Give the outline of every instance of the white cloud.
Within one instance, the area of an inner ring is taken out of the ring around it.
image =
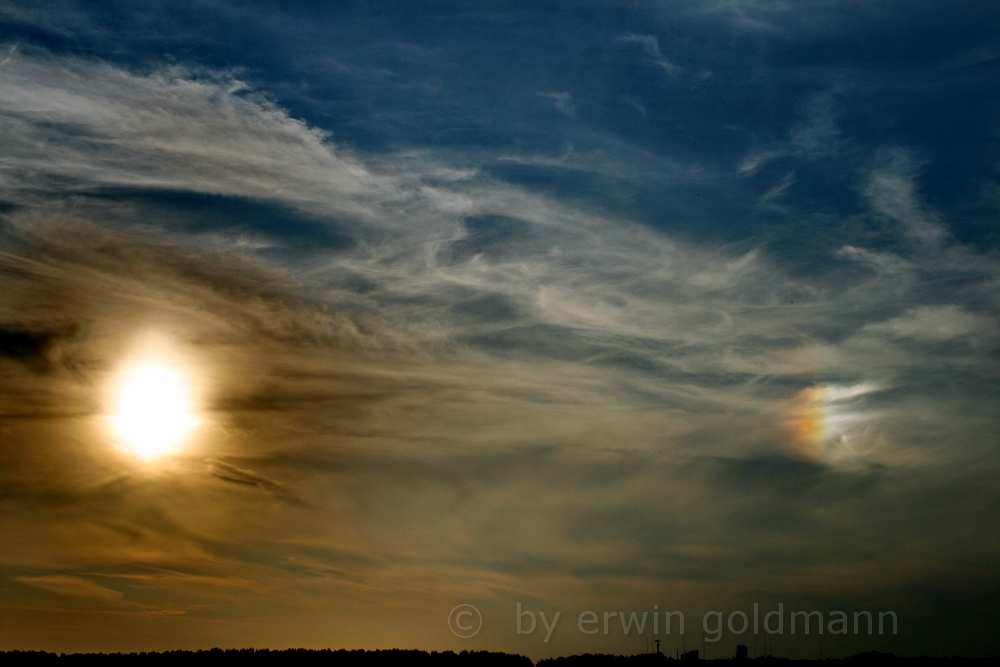
[[[737,173],[744,175],[753,174],[765,165],[779,159],[792,157],[808,161],[828,160],[836,156],[840,149],[841,139],[836,117],[837,107],[835,91],[828,90],[808,96],[802,100],[800,114],[802,119],[789,130],[787,139],[773,143],[769,146],[751,149],[737,164]]]
[[[875,155],[875,164],[870,173],[864,193],[869,199],[874,210],[899,222],[907,234],[914,240],[924,245],[933,246],[943,241],[948,232],[938,221],[936,215],[922,204],[917,194],[916,178],[919,172],[919,164],[910,151],[897,148],[883,148]]]
[[[569,92],[562,91],[560,92],[542,92],[538,95],[551,99],[558,110],[568,116],[573,116],[576,112],[576,108],[571,95]]]
[[[912,262],[891,253],[882,253],[848,245],[836,250],[836,256],[863,264],[881,274],[888,275],[912,275],[916,267]]]
[[[355,160],[335,154],[324,133],[295,120],[260,97],[245,93],[243,83],[233,79],[197,79],[181,68],[144,75],[134,74],[111,66],[81,60],[15,55],[3,70],[2,130],[8,138],[0,171],[8,197],[37,190],[55,177],[64,187],[88,189],[105,186],[153,187],[293,200],[305,206],[317,205],[328,211],[363,212],[363,191],[375,182]]]
[[[665,58],[660,49],[658,36],[652,35],[627,33],[616,38],[616,43],[633,44],[638,45],[641,49],[649,62],[656,65],[661,68],[664,72],[672,77],[676,77],[682,72],[682,68]]]
[[[851,400],[879,390],[883,389],[883,386],[877,382],[867,381],[850,385],[827,384],[824,388],[824,398],[831,402],[842,402]]]
[[[929,342],[940,342],[965,337],[996,336],[997,326],[993,320],[967,311],[957,304],[936,306],[923,306],[912,309],[899,317],[884,321],[867,325],[863,330],[871,334]]]

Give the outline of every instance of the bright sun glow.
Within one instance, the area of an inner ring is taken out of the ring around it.
[[[126,371],[118,390],[116,410],[110,418],[112,426],[132,452],[144,459],[150,460],[176,450],[190,434],[199,422],[192,410],[184,375],[161,364],[153,362],[135,364]]]

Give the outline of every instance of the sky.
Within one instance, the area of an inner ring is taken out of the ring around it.
[[[578,0],[285,2],[201,0],[144,3],[0,0],[0,650],[135,651],[212,648],[392,648],[511,651],[536,659],[576,653],[698,650],[728,658],[738,644],[788,657],[842,656],[873,649],[905,655],[998,655],[1000,598],[1000,392],[1000,14],[992,0]],[[736,631],[756,610],[785,620],[780,633]],[[792,611],[820,612],[825,634],[791,633]],[[869,611],[884,633],[840,627],[835,619]],[[630,613],[657,615],[658,632],[624,624]],[[683,613],[686,632],[664,633],[665,611]],[[129,438],[126,421],[145,436],[146,450]]]

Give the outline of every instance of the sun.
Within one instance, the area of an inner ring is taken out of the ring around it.
[[[192,406],[186,379],[183,373],[156,361],[133,363],[126,369],[117,390],[115,412],[108,417],[114,430],[129,450],[142,459],[151,460],[176,451],[186,440],[199,423]]]

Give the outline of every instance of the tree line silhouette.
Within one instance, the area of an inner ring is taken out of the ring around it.
[[[242,667],[265,666],[291,663],[303,667],[601,667],[656,667],[666,662],[683,662],[659,653],[631,655],[586,654],[544,659],[536,663],[523,655],[489,651],[433,652],[397,649],[368,651],[364,650],[254,649],[226,649],[214,648],[210,650],[118,653],[84,653],[62,654],[40,651],[16,651],[0,652],[0,667],[78,667],[97,663],[111,667],[128,667],[141,665],[145,667]],[[801,663],[846,663],[850,665],[889,664],[900,667],[936,667],[948,664],[985,665],[988,659],[928,657],[905,658],[886,653],[872,651],[841,659],[811,660],[796,660],[771,656],[742,660],[730,658],[712,660],[731,662],[753,662],[789,667]]]

